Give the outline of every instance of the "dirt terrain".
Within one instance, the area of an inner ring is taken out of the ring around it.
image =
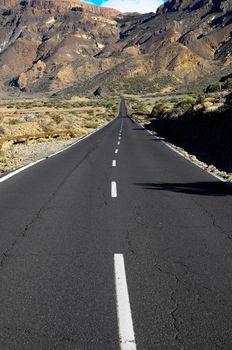
[[[4,172],[9,171],[48,155],[62,148],[87,134],[106,123],[115,117],[118,107],[118,99],[100,100],[81,98],[75,98],[71,100],[48,99],[14,100],[0,100],[0,172]]]

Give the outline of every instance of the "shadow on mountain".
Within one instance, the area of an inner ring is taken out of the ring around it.
[[[136,183],[135,185],[142,187],[144,189],[151,190],[164,191],[168,191],[177,193],[181,193],[194,195],[213,196],[225,196],[232,195],[232,188],[228,185],[226,183],[220,182],[193,182],[189,183]]]

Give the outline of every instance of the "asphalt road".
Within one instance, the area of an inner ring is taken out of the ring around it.
[[[232,349],[232,192],[229,187],[177,154],[136,124],[127,116],[125,103],[122,98],[119,116],[107,126],[66,151],[35,165],[0,183],[0,350],[17,349],[62,349],[82,350],[139,349],[143,350],[198,349],[207,350]]]

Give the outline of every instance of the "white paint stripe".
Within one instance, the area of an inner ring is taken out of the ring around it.
[[[117,306],[118,324],[120,340],[120,350],[136,350],[135,336],[134,333],[133,324],[130,305],[128,290],[125,271],[124,258],[122,254],[115,254],[114,257],[115,279],[116,289]]]
[[[116,149],[115,152],[116,155],[118,153],[118,149]]]
[[[116,167],[116,160],[113,160],[112,163],[112,167]]]
[[[31,167],[36,164],[39,164],[37,163],[41,162],[47,158],[42,158],[44,159],[41,159],[35,162],[31,163],[16,170],[8,174],[1,178],[0,179],[0,183],[5,181],[19,173]]]
[[[117,185],[115,181],[112,181],[111,184],[111,194],[112,198],[116,198],[117,196]]]
[[[119,140],[121,140],[121,136],[119,136]]]
[[[170,143],[166,141],[162,141],[165,145],[175,152],[179,155],[186,159],[187,160],[191,163],[196,166],[202,170],[206,171],[209,174],[223,182],[224,182],[229,185],[232,185],[227,180],[221,177],[220,176],[210,172],[202,166],[201,165],[196,163],[191,159],[183,154],[179,151]]]
[[[156,137],[157,133],[155,132],[151,132],[153,131],[145,130],[152,135],[154,135],[155,138],[158,139],[165,145],[178,154],[182,157],[189,161],[191,163],[196,166],[202,170],[207,172],[207,173],[215,178],[216,178],[223,182],[232,187],[232,183],[220,176],[212,173],[208,171],[202,166],[194,162],[193,160],[186,156],[175,148],[175,146],[169,142],[165,141],[164,142],[164,138],[157,136]],[[136,124],[144,129],[146,129],[140,125],[136,120],[135,122]]]
[[[118,141],[118,145],[120,145],[120,141]]]
[[[49,155],[49,156],[38,160],[20,168],[0,178],[0,183],[5,181],[23,171],[45,160],[65,151],[70,148],[82,141],[91,136],[108,125],[116,119],[113,119],[108,123],[98,128],[92,132],[85,136],[74,142],[70,145],[66,147],[61,150]]]

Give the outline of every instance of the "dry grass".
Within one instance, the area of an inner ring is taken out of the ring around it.
[[[79,138],[87,134],[96,128],[101,126],[115,117],[118,107],[119,99],[101,100],[81,98],[77,97],[71,100],[49,99],[5,100],[0,100],[0,172],[5,171],[12,170],[11,159],[15,156],[14,151],[15,145],[20,144],[28,145],[28,149],[31,144],[48,142],[48,148],[50,142],[57,142],[67,140],[71,138]]]

